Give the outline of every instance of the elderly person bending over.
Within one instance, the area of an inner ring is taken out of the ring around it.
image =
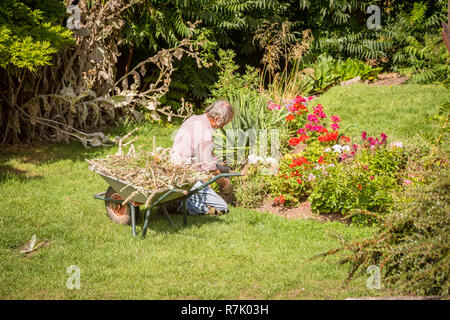
[[[234,113],[232,106],[227,102],[222,100],[218,100],[210,105],[202,115],[195,115],[185,120],[175,137],[171,152],[172,161],[177,164],[198,164],[198,170],[203,171],[210,171],[215,175],[229,171],[227,167],[217,163],[217,159],[213,155],[213,133],[214,129],[221,128],[233,119]],[[227,202],[231,203],[233,194],[233,188],[228,178],[221,178],[216,181],[221,188],[221,197],[213,190],[209,186],[188,198],[186,202],[187,209],[189,214],[211,214],[228,212]],[[202,182],[198,181],[193,188],[200,186]]]

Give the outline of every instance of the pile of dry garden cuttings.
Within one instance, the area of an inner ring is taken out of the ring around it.
[[[152,152],[145,152],[125,155],[121,153],[113,155],[108,155],[104,158],[86,160],[90,165],[90,170],[107,175],[127,183],[137,189],[122,203],[125,204],[133,198],[136,194],[140,193],[148,198],[146,205],[147,206],[153,196],[158,193],[167,190],[189,184],[194,185],[198,180],[205,181],[209,180],[213,177],[211,173],[197,171],[198,164],[194,165],[178,165],[171,162],[170,155],[170,149],[157,148]],[[115,190],[119,192],[122,190]]]

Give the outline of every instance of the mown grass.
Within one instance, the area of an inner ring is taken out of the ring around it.
[[[218,217],[190,216],[187,227],[172,228],[162,216],[155,216],[151,221],[147,237],[133,239],[129,227],[114,224],[106,217],[103,203],[93,198],[94,193],[105,190],[107,186],[100,177],[88,170],[84,159],[115,151],[113,149],[86,151],[75,143],[68,145],[57,145],[4,152],[1,156],[2,168],[0,194],[3,201],[0,218],[0,299],[165,299],[184,298],[217,299],[258,298],[266,299],[331,298],[378,294],[365,288],[365,277],[341,290],[340,285],[347,271],[345,267],[338,267],[333,261],[305,263],[309,257],[339,244],[333,236],[336,232],[349,239],[356,239],[375,231],[369,228],[350,227],[336,222],[323,224],[312,221],[288,221],[281,217],[235,208],[227,215]],[[51,245],[28,257],[19,253],[19,247],[29,240],[34,233],[40,239],[48,239]],[[71,275],[65,272],[70,265],[77,265],[81,270],[81,290],[66,289],[66,280]],[[174,215],[175,222],[181,225],[181,216]],[[165,142],[167,135],[158,135],[158,140]]]
[[[368,275],[362,275],[345,287],[340,287],[348,271],[347,267],[337,264],[337,257],[306,263],[310,257],[340,245],[337,234],[346,239],[359,239],[378,231],[372,227],[350,226],[336,222],[323,223],[307,220],[287,220],[281,217],[240,208],[232,208],[229,214],[217,217],[201,216],[190,216],[186,227],[171,227],[161,215],[152,217],[146,239],[132,238],[130,228],[112,223],[106,216],[103,203],[93,198],[94,193],[106,190],[107,185],[100,177],[87,169],[86,159],[113,153],[117,148],[84,150],[78,142],[66,145],[58,144],[22,148],[12,147],[2,150],[0,157],[0,195],[2,202],[0,213],[0,299],[254,299],[340,299],[348,297],[391,294],[386,290],[368,290],[365,284]],[[355,123],[361,127],[371,126],[367,131],[380,129],[400,138],[409,136],[398,125],[386,130],[381,126],[395,120],[389,112],[383,112],[375,123],[369,121],[361,108],[371,109],[352,95],[365,97],[372,88],[358,86],[350,88],[335,88],[320,98],[321,103],[336,110],[345,122]],[[159,146],[171,146],[171,135],[177,126],[165,127],[149,124],[142,126],[136,147],[151,148],[154,135]],[[50,241],[50,246],[38,250],[36,254],[26,257],[19,252],[19,247],[28,241],[33,234]],[[433,96],[434,102],[439,102],[445,92],[433,87],[409,87],[404,89],[374,88],[380,97],[396,90],[405,90],[404,96],[413,96],[421,88],[439,95],[439,99]],[[67,267],[77,265],[81,271],[81,289],[70,290],[66,287]],[[405,98],[395,98],[390,107],[403,117]],[[420,117],[411,117],[408,124],[415,129]],[[129,130],[133,124],[127,124],[116,132]],[[181,225],[182,217],[174,214],[174,221]],[[370,99],[366,104],[374,105]]]
[[[316,101],[324,105],[327,114],[338,114],[342,119],[341,126],[350,136],[359,138],[362,132],[366,131],[370,135],[379,137],[381,132],[386,133],[390,142],[401,141],[405,144],[411,144],[426,148],[430,148],[431,141],[436,138],[437,123],[429,120],[436,114],[436,108],[450,101],[450,90],[443,87],[428,85],[377,86],[371,86],[361,84],[349,86],[332,88]]]

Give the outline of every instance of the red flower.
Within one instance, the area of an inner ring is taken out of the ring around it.
[[[292,114],[290,114],[286,117],[286,121],[289,121],[287,122],[294,120],[295,118],[296,117]]]
[[[299,138],[291,138],[289,141],[289,145],[292,146],[294,146],[300,143],[300,142]]]
[[[347,143],[350,142],[350,138],[345,136],[343,136],[340,138],[343,142]]]
[[[308,140],[310,138],[309,136],[305,134],[301,134],[299,138],[301,142]]]
[[[325,142],[336,141],[338,138],[338,131],[334,131],[334,132],[326,134],[326,135],[319,136],[318,139],[321,142]]]
[[[318,161],[319,164],[321,164],[325,163],[324,158],[324,156],[321,156]]]
[[[308,162],[308,160],[304,157],[301,157],[294,159],[291,165],[290,164],[290,168],[294,168],[294,167],[303,165],[304,164],[310,164],[310,162]]]
[[[289,144],[290,146],[294,146],[310,138],[308,135],[303,134],[301,135],[300,136],[300,137],[291,138],[289,141]]]
[[[300,184],[302,184],[302,180],[300,179],[295,180]]]
[[[359,189],[360,191],[362,188],[362,186],[361,185],[357,185],[357,186]]]
[[[319,130],[319,133],[328,133],[328,131],[325,127],[321,127]]]
[[[284,196],[282,195],[279,196],[274,198],[275,205],[276,204],[283,204],[285,201]]]

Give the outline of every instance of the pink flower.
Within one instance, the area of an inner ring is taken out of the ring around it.
[[[404,180],[404,184],[407,185],[413,184],[412,183],[412,181],[410,180]]]
[[[312,114],[311,114],[307,116],[308,121],[315,123],[318,123],[319,121],[316,115]]]
[[[336,123],[339,123],[340,122],[340,118],[338,116],[334,115],[331,117],[331,120]]]
[[[386,144],[387,139],[387,135],[383,133],[381,133],[381,137],[382,141],[381,139],[381,144]]]
[[[371,175],[370,180],[374,180],[374,176],[372,176]]]
[[[305,124],[305,129],[310,131],[314,131],[313,130],[314,125],[311,123],[309,122]]]
[[[324,127],[320,126],[321,125],[317,125],[313,127],[314,131],[321,132],[321,129],[322,131]]]
[[[366,140],[367,136],[367,132],[364,131],[361,136],[362,139],[365,140]]]
[[[333,123],[331,126],[332,129],[336,131],[337,129],[338,131],[340,127],[339,126],[337,123]]]
[[[319,118],[323,118],[322,119],[326,118],[326,114],[323,111],[323,106],[320,104],[318,104],[314,109],[313,113]]]
[[[281,106],[277,104],[276,105],[273,101],[269,101],[268,104],[268,108],[271,110],[280,110],[281,108]]]
[[[301,96],[297,96],[294,100],[294,103],[298,103],[302,104],[300,103],[306,102],[306,99]]]

